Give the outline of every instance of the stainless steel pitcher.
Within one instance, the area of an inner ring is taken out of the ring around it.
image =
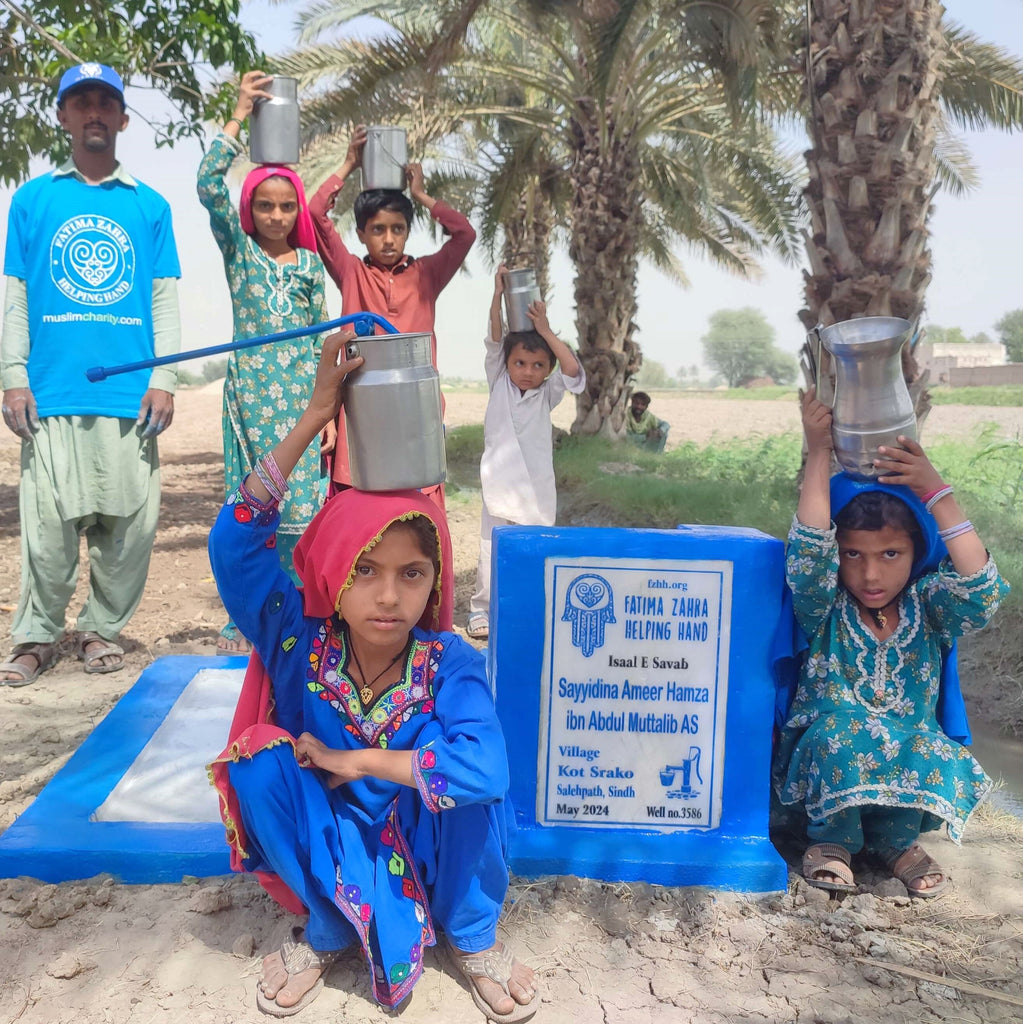
[[[300,112],[297,98],[298,80],[291,77],[275,75],[272,82],[265,87],[274,97],[268,100],[260,98],[255,101],[250,121],[250,159],[256,164],[297,164],[300,158]]]
[[[832,433],[836,460],[844,472],[858,479],[871,480],[882,474],[872,465],[880,446],[898,447],[898,435],[916,440],[917,428],[912,401],[902,371],[901,354],[903,346],[913,333],[913,325],[903,318],[873,316],[852,319],[826,327],[816,326],[808,335],[808,341],[817,356],[815,370],[819,398],[827,403],[819,356],[820,344],[833,356],[835,372]]]
[[[363,152],[361,168],[363,190],[374,189],[404,190],[406,186],[406,176],[405,169],[408,162],[407,147],[407,134],[403,127],[372,126],[367,128],[367,137]]]
[[[358,490],[385,491],[432,486],[446,480],[446,466],[439,377],[431,358],[431,333],[383,334],[355,339],[346,346],[347,359],[362,355],[365,363],[347,377],[344,410],[352,483]]]
[[[534,330],[534,325],[525,311],[532,302],[541,299],[536,272],[532,267],[505,271],[502,275],[504,290],[504,300],[508,329],[513,332]]]

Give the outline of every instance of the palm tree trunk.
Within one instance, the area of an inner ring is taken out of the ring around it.
[[[812,219],[806,242],[810,269],[805,274],[805,309],[799,313],[805,325],[830,324],[862,315],[898,316],[914,322],[921,314],[930,277],[928,222],[932,208],[935,133],[938,121],[938,93],[944,42],[941,27],[942,7],[938,0],[812,0],[809,48],[810,132],[814,144],[806,156],[810,180],[804,194]],[[911,351],[904,351],[904,372],[910,383],[919,373]],[[918,421],[930,406],[925,387],[917,387]]]
[[[592,101],[583,101],[573,127],[574,156],[570,172],[573,196],[570,213],[570,255],[575,271],[574,289],[579,355],[588,377],[586,390],[577,398],[577,414],[571,432],[589,435],[622,436],[628,403],[628,381],[639,369],[643,358],[638,344],[634,342],[640,213],[639,166],[627,138],[615,138],[612,124],[604,134],[592,115],[596,112]]]
[[[556,221],[555,212],[549,200],[535,183],[523,190],[514,216],[502,225],[503,241],[501,261],[511,268],[528,265],[535,267],[540,294],[546,297],[550,294],[551,237]]]

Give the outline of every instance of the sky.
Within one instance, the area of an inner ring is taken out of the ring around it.
[[[1023,237],[1023,206],[1018,193],[1023,168],[1023,135],[982,132],[965,136],[981,180],[978,189],[963,199],[939,193],[931,222],[933,277],[928,293],[925,320],[944,326],[960,326],[969,336],[983,331],[995,336],[993,325],[1006,311],[1023,306],[1020,290],[1020,248]],[[645,356],[664,365],[670,374],[702,362],[701,339],[715,310],[753,306],[773,325],[780,348],[796,353],[804,337],[797,314],[802,305],[801,268],[764,258],[759,280],[747,281],[720,270],[688,251],[678,253],[691,284],[685,290],[649,265],[641,266],[638,285],[638,338]],[[156,149],[145,121],[136,116],[118,142],[118,155],[129,171],[162,194],[171,205],[182,270],[180,289],[184,349],[230,341],[232,328],[229,296],[221,260],[195,192],[195,175],[202,153],[198,140],[185,140],[170,148]],[[463,272],[442,293],[437,308],[438,365],[442,377],[483,378],[483,337],[493,284],[492,270],[474,249]],[[982,37],[1023,55],[1023,0],[944,0],[948,15]],[[294,6],[251,0],[242,9],[242,21],[269,54],[293,37]],[[566,342],[574,343],[571,267],[563,253],[554,260],[552,293],[547,298],[551,326]],[[128,103],[144,115],[157,101],[151,91],[128,89]],[[420,256],[437,248],[424,229],[415,229],[407,250]],[[5,239],[11,189],[0,189],[0,238]],[[340,299],[328,278],[328,305],[332,316],[340,314]],[[345,240],[355,252],[359,244],[353,235]],[[46,162],[37,162],[32,173],[46,171]]]

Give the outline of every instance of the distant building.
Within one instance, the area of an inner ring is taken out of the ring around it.
[[[925,337],[914,353],[920,367],[930,371],[930,381],[937,383],[949,383],[952,369],[967,369],[1003,366],[1007,363],[1005,346],[997,342],[976,343],[928,342]]]

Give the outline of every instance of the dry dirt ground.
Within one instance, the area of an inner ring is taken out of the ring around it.
[[[961,848],[940,837],[928,845],[955,878],[954,891],[933,903],[909,900],[900,885],[863,875],[868,891],[837,901],[794,880],[787,893],[750,896],[705,890],[605,884],[569,877],[514,882],[505,919],[505,936],[544,976],[541,1021],[619,1024],[744,1021],[819,1024],[1015,1021],[1023,1019],[1023,865],[1020,823],[990,811],[978,814]],[[278,946],[290,922],[251,879],[234,877],[163,886],[124,886],[102,879],[52,886],[21,879],[0,881],[0,1022],[90,1024],[157,1021],[220,1024],[261,1020],[253,998],[260,957]],[[164,489],[162,518],[145,599],[125,634],[128,668],[110,676],[85,676],[67,643],[60,663],[31,687],[0,690],[0,714],[7,739],[0,751],[0,830],[24,809],[153,658],[170,653],[210,654],[222,617],[205,554],[206,534],[222,496],[218,389],[182,392],[175,423],[161,441]],[[655,411],[676,425],[670,441],[797,429],[797,412],[792,404],[655,396]],[[17,441],[5,430],[0,438],[0,565],[0,651],[9,650],[8,625],[18,589]],[[477,1022],[482,1019],[466,993],[430,950],[425,974],[400,1016],[408,1024]],[[332,970],[324,993],[299,1019],[307,1021],[377,1021],[387,1016],[370,1001],[367,979],[350,956]],[[475,569],[479,500],[464,494],[450,506],[462,622]],[[1023,411],[942,406],[933,411],[927,435],[968,433],[979,420],[997,420],[1011,436],[1023,428]],[[482,421],[484,396],[448,395],[448,424]],[[568,427],[572,408],[564,402],[556,422]],[[965,689],[984,687],[981,673]]]

